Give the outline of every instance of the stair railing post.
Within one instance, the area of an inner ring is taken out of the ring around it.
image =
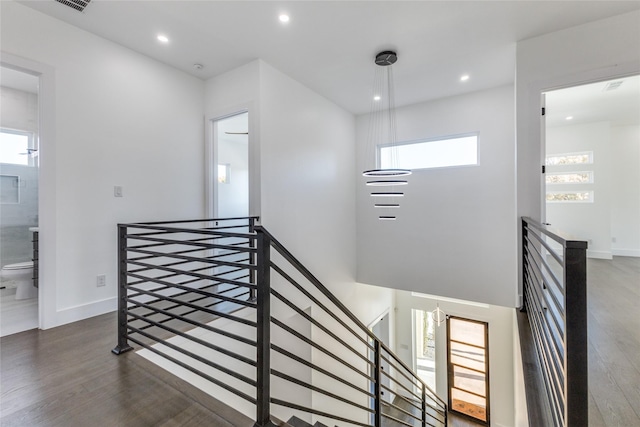
[[[270,237],[260,228],[256,228],[257,256],[257,363],[256,422],[255,427],[262,427],[270,425],[270,320]]]
[[[381,386],[381,354],[380,341],[376,338],[374,341],[374,410],[374,427],[381,427],[382,422],[381,405],[381,397],[382,393]]]
[[[249,233],[252,234],[255,232],[255,223],[256,219],[253,217],[249,217]],[[249,294],[249,301],[254,302],[257,300],[257,296],[256,289],[250,289]],[[256,284],[256,271],[251,268],[250,273],[250,283],[254,285]],[[250,265],[255,265],[256,261],[256,255],[254,252],[250,252],[249,258]],[[249,244],[250,248],[256,248],[256,239],[249,239]]]
[[[422,427],[426,427],[427,424],[426,419],[427,414],[426,413],[426,394],[425,385],[423,382],[422,387],[421,405],[422,415]]]
[[[587,271],[586,258],[587,242],[581,241],[568,241],[564,249],[565,319],[565,378],[569,378],[569,381],[565,380],[565,394],[566,398],[565,411],[566,427],[584,426],[588,425],[588,347],[587,324]]]
[[[527,279],[526,275],[527,255],[527,249],[526,251],[527,243],[528,231],[526,221],[521,217],[521,231],[522,245],[521,243],[522,259],[521,267],[522,271],[521,273],[522,283],[522,304],[520,310],[522,312],[526,312],[526,293]]]
[[[127,230],[127,226],[123,224],[118,224],[118,316],[117,320],[118,326],[118,342],[116,347],[111,352],[118,355],[133,349],[128,343],[127,316]]]

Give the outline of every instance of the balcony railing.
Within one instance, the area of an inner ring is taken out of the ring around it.
[[[588,426],[588,375],[587,352],[587,303],[586,258],[587,242],[571,238],[529,218],[522,218],[523,311],[526,311],[531,329],[531,334],[544,386],[544,394],[550,407],[551,421],[555,426],[578,427]],[[527,394],[540,392],[527,387]]]

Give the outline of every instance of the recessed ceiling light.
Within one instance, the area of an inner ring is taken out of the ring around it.
[[[375,95],[373,99],[375,100],[373,101],[380,101],[381,99],[382,98],[378,95]]]
[[[284,23],[288,23],[290,20],[290,19],[289,15],[285,14],[280,14],[279,17],[280,22]]]
[[[470,76],[465,74],[466,75],[462,75],[460,78],[460,81],[465,81],[469,80]]]
[[[573,118],[573,116],[568,116],[567,115],[566,120],[572,120]]]
[[[161,34],[157,36],[157,40],[163,43],[168,43],[169,41],[168,37],[164,35]]]

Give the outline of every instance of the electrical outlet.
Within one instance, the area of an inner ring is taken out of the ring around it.
[[[114,186],[114,197],[123,197],[123,190],[122,186]]]
[[[101,287],[106,286],[106,275],[102,274],[97,276],[96,285],[97,287]]]
[[[612,243],[616,243],[617,241],[616,237],[612,237]]]

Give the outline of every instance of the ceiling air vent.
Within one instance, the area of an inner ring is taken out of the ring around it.
[[[620,81],[616,81],[608,82],[605,86],[603,90],[604,91],[610,91],[618,89],[623,83],[625,81],[621,80]]]
[[[90,2],[92,0],[54,0],[57,1],[57,2],[67,6],[81,12],[85,11],[84,10]]]

